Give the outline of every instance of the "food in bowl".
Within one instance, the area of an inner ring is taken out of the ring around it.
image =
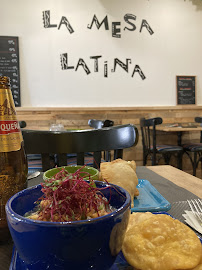
[[[136,164],[134,160],[130,161],[126,161],[121,159],[117,159],[110,162],[104,162],[100,164],[100,172],[99,179],[104,181],[105,180],[110,183],[120,186],[124,188],[130,193],[131,197],[131,207],[134,207],[134,195],[135,197],[139,195],[139,192],[137,188],[138,182],[138,178],[136,174]]]
[[[124,256],[130,265],[134,266],[134,269],[147,270],[155,270],[196,269],[193,267],[198,267],[202,259],[202,248],[200,240],[192,230],[186,225],[166,214],[154,214],[147,212],[149,213],[135,213],[131,214],[128,227],[125,236],[122,249]]]
[[[125,189],[105,182],[98,181],[94,181],[97,188],[101,189],[104,196],[106,197],[114,211],[106,215],[84,220],[61,222],[53,222],[29,219],[23,216],[25,213],[30,211],[35,207],[35,203],[43,194],[41,190],[42,186],[38,185],[24,190],[16,194],[7,201],[6,210],[8,224],[14,243],[18,256],[24,268],[34,270],[43,270],[47,269],[52,270],[70,269],[79,270],[95,269],[97,270],[110,269],[120,251],[130,215],[130,195]]]
[[[85,174],[79,169],[74,173],[69,173],[69,171],[62,167],[53,177],[44,181],[42,184],[41,182],[43,195],[35,202],[36,206],[33,210],[26,213],[25,217],[36,220],[56,222],[62,222],[89,219],[106,215],[110,213],[115,210],[110,205],[109,200],[104,196],[102,192],[102,188],[97,188],[90,174],[86,172]],[[89,178],[88,182],[83,179]]]

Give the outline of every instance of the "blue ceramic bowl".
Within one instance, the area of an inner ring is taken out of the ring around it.
[[[8,225],[16,248],[19,256],[25,266],[25,269],[34,270],[41,270],[45,269],[54,270],[60,270],[64,269],[73,270],[85,270],[89,269],[104,270],[110,269],[115,260],[117,255],[121,249],[123,239],[127,226],[130,213],[130,196],[127,191],[120,187],[98,181],[95,180],[97,187],[109,187],[102,191],[107,198],[111,197],[110,204],[117,209],[113,212],[107,215],[89,220],[66,222],[51,222],[37,221],[22,217],[26,212],[32,210],[34,206],[34,202],[42,195],[41,188],[41,184],[24,190],[16,194],[9,199],[6,205],[6,210]]]

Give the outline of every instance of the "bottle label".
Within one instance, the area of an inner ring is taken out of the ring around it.
[[[1,88],[0,93],[0,152],[7,152],[16,151],[20,150],[21,146],[21,144],[23,140],[21,132],[18,121],[17,120],[15,108],[11,91],[10,89],[2,90]]]

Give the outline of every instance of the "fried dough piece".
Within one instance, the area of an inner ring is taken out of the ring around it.
[[[196,267],[190,270],[202,270],[202,264],[201,264]]]
[[[199,265],[201,257],[201,245],[200,241],[194,232],[189,227],[177,220],[176,220],[169,216],[164,214],[159,214],[150,216],[148,215],[144,217],[139,215],[139,217],[134,213],[130,216],[135,215],[139,218],[139,222],[129,221],[132,224],[127,231],[124,240],[122,248],[123,254],[130,265],[137,269],[146,270],[164,270],[191,269]]]
[[[136,169],[136,165],[135,161],[126,161],[121,159],[117,159],[111,162],[104,162],[100,164],[100,174],[99,176],[100,180],[105,180],[108,182],[119,186],[122,187],[128,191],[131,197],[131,205],[133,208],[134,204],[134,196],[138,196],[139,195],[139,191],[136,187],[138,183],[138,179],[135,171]]]
[[[133,212],[130,216],[128,225],[127,230],[128,230],[132,227],[139,224],[139,223],[148,219],[154,215],[150,212]]]
[[[201,251],[201,258],[200,262],[198,266],[190,270],[202,270],[202,249]]]

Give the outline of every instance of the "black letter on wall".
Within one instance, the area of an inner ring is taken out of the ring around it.
[[[66,53],[62,54],[61,53],[60,58],[62,68],[62,70],[73,69],[74,69],[74,66],[68,66],[68,54]]]
[[[112,22],[112,37],[120,38],[121,36],[122,35],[116,33],[120,33],[121,30],[119,30],[121,29],[116,27],[121,25],[121,23],[119,22]]]
[[[66,17],[63,16],[61,19],[58,29],[60,29],[60,28],[62,24],[66,25],[66,26],[69,31],[71,35],[74,31]]]
[[[107,15],[100,24],[96,16],[97,15],[94,15],[91,25],[88,24],[87,28],[91,29],[94,22],[95,22],[96,25],[98,29],[99,29],[104,22],[105,25],[105,30],[109,30],[108,19]]]
[[[107,79],[108,75],[108,63],[106,60],[104,63],[104,77],[106,77]]]
[[[143,80],[146,78],[144,74],[139,66],[140,65],[136,65],[133,72],[132,77],[134,76],[135,72],[138,72],[140,76],[142,79]]]
[[[103,56],[91,56],[90,59],[95,59],[94,64],[94,71],[97,72],[98,72],[98,58],[101,58]]]
[[[81,66],[82,66],[87,75],[89,75],[91,73],[89,69],[83,59],[80,58],[78,62],[77,66],[75,70],[77,71],[78,67]]]
[[[124,20],[127,21],[125,22],[131,25],[133,27],[131,29],[126,27],[125,26],[124,30],[128,29],[126,30],[132,31],[136,30],[136,28],[135,24],[134,24],[128,20],[132,19],[130,20],[136,20],[136,16],[132,14],[127,14],[124,16]]]
[[[50,10],[46,10],[48,11],[43,11],[43,20],[44,28],[48,28],[57,27],[57,24],[52,24],[51,26],[50,21]]]
[[[154,33],[147,21],[143,19],[142,22],[140,30],[141,33],[143,27],[147,27],[146,28],[150,34],[151,35]]]
[[[131,63],[131,59],[126,59],[126,64],[125,64],[117,58],[115,58],[114,61],[114,69],[111,71],[114,72],[116,71],[116,68],[117,64],[127,72],[128,72],[128,63]]]

